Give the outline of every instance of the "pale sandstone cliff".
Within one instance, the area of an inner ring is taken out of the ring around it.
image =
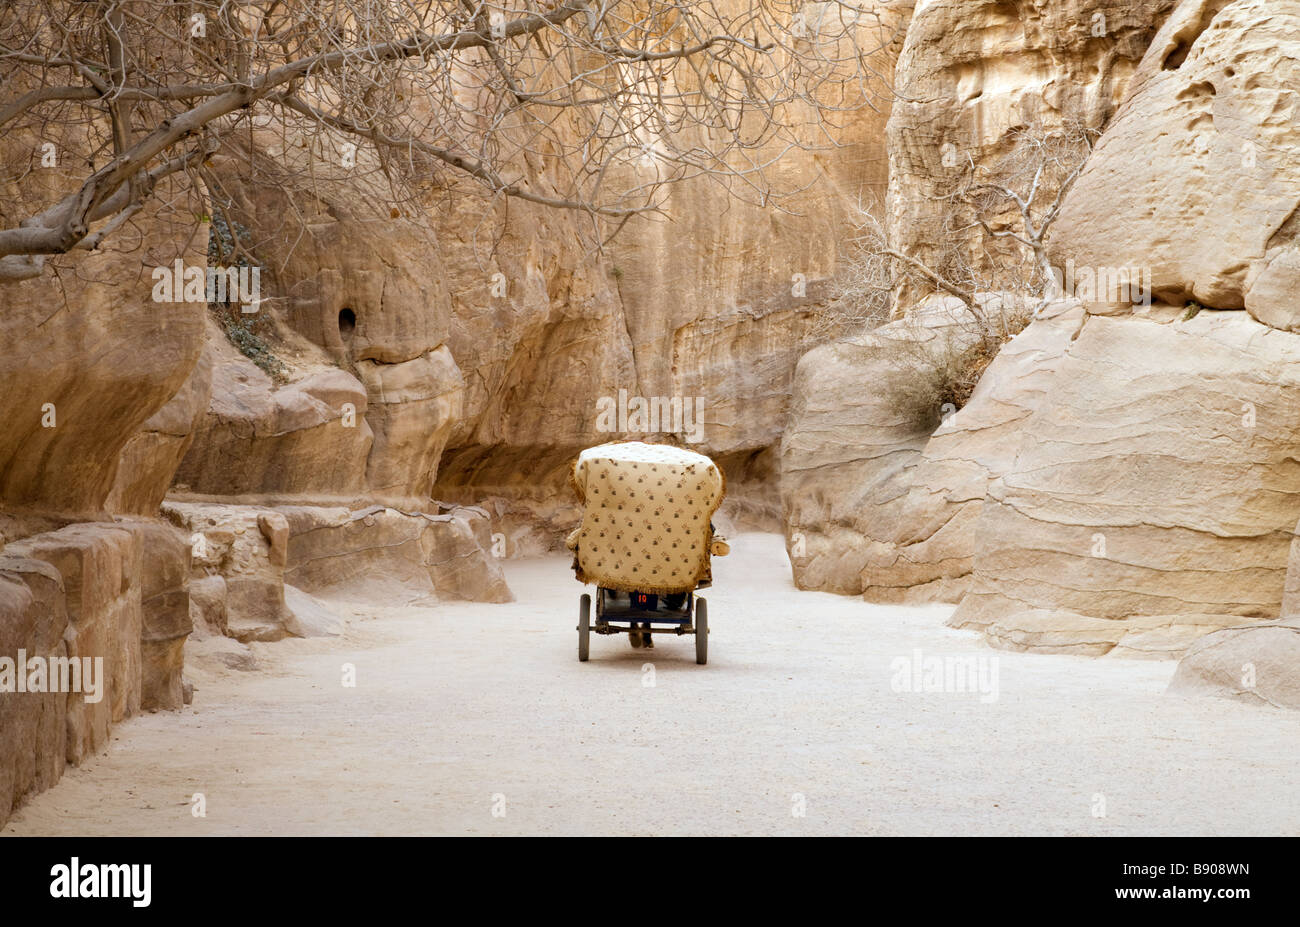
[[[375,580],[401,596],[509,598],[497,557],[545,549],[574,520],[564,469],[579,448],[611,436],[596,430],[596,400],[618,394],[701,397],[706,451],[726,467],[731,493],[725,519],[786,527],[799,585],[894,601],[963,600],[956,617],[1002,646],[1097,654],[1176,655],[1202,634],[1255,618],[1263,629],[1209,633],[1188,658],[1188,684],[1232,689],[1231,666],[1264,648],[1268,699],[1286,703],[1293,689],[1282,611],[1297,507],[1295,273],[1293,2],[1274,0],[975,4],[936,0],[896,10],[907,36],[878,63],[887,76],[899,55],[894,108],[855,114],[820,151],[793,153],[780,171],[805,193],[796,215],[733,202],[702,181],[672,191],[665,221],[632,220],[602,251],[591,248],[580,217],[523,203],[487,205],[455,182],[436,183],[419,209],[392,210],[338,176],[307,185],[243,167],[284,158],[267,133],[214,159],[236,214],[256,232],[271,346],[285,370],[279,382],[238,352],[202,304],[152,302],[148,269],[177,259],[203,264],[204,238],[181,235],[178,215],[141,214],[137,234],[94,254],[59,259],[60,274],[0,288],[0,391],[5,427],[0,449],[0,653],[106,656],[109,682],[102,704],[63,695],[0,704],[0,814],[105,743],[111,724],[142,708],[180,706],[185,642],[193,625],[198,658],[246,665],[248,641],[336,631],[329,611],[309,593],[347,596]],[[1084,319],[1082,306],[1063,304],[1015,338],[993,363],[968,405],[932,431],[890,418],[888,330],[807,350],[828,333],[817,318],[859,198],[885,194],[895,240],[925,255],[939,228],[933,194],[953,167],[999,157],[1011,128],[1069,113],[1105,130],[1052,238],[1054,259],[1103,266],[1151,265],[1165,308]],[[167,196],[199,214],[207,194],[175,181]],[[1183,316],[1182,299],[1239,311]],[[39,187],[3,191],[15,215]],[[530,180],[545,185],[549,168],[530,165]]]
[[[373,181],[323,169],[306,180],[292,149],[304,137],[265,122],[208,162],[219,190],[163,190],[176,209],[162,219],[146,210],[122,248],[55,261],[66,273],[3,288],[7,349],[0,364],[7,435],[0,442],[0,502],[5,512],[5,651],[110,653],[110,706],[85,723],[76,696],[31,700],[1,726],[8,764],[0,775],[0,815],[102,743],[107,724],[143,707],[179,706],[183,647],[193,625],[194,657],[247,666],[246,642],[328,631],[332,621],[309,591],[347,596],[365,587],[392,595],[508,599],[497,557],[550,545],[572,514],[562,471],[577,449],[609,436],[595,429],[597,399],[618,394],[699,396],[704,407],[705,444],[732,471],[735,515],[771,525],[776,511],[774,446],[780,437],[793,370],[836,262],[848,208],[863,189],[884,189],[887,164],[882,137],[887,109],[840,117],[830,136],[810,121],[806,140],[820,147],[780,166],[779,182],[806,190],[790,215],[736,202],[705,182],[692,182],[670,195],[666,222],[634,221],[602,251],[592,249],[612,228],[586,229],[587,217],[519,202],[489,204],[461,182],[438,175],[416,203],[390,209]],[[264,293],[256,318],[263,370],[236,350],[203,303],[153,304],[150,271],[175,259],[202,266],[209,221],[194,235],[193,216],[213,215],[215,199],[252,232]],[[529,181],[544,189],[556,180],[540,160],[526,164]],[[896,47],[883,50],[876,68],[887,78]],[[58,426],[41,424],[46,402],[54,402]],[[50,195],[38,173],[26,192]],[[31,152],[18,146],[6,153],[24,164]],[[8,190],[17,217],[27,200]]]
[[[198,367],[205,313],[202,304],[153,302],[149,266],[178,259],[203,262],[203,242],[176,236],[175,213],[158,205],[142,213],[137,233],[108,244],[99,252],[57,259],[57,273],[0,287],[0,422],[0,654],[15,661],[21,649],[34,658],[102,659],[103,677],[99,702],[68,692],[0,696],[0,821],[27,792],[49,787],[69,765],[106,746],[111,725],[143,709],[178,708],[182,702],[182,648],[190,627],[188,596],[189,549],[183,536],[158,521],[130,516],[155,513],[188,440],[189,422],[206,400],[204,373]],[[3,193],[6,210],[20,211],[45,188],[13,183]],[[179,179],[164,190],[164,201],[186,204],[192,191]],[[9,138],[4,155],[23,151],[24,139]],[[42,178],[58,190],[61,177]]]
[[[945,203],[941,198],[973,166],[992,164],[1010,149],[1015,130],[1037,125],[1049,128],[1074,118],[1095,129],[1108,124],[1153,36],[1175,5],[1173,0],[1068,0],[1049,4],[1027,0],[931,0],[916,7],[896,69],[897,95],[887,129],[890,167],[887,215],[892,240],[905,250],[933,263],[951,242],[943,238]],[[961,214],[952,222],[966,242],[973,242],[979,230],[970,226],[971,215]],[[900,309],[911,305],[921,294],[907,290],[900,294]]]
[[[1118,42],[1125,70],[1090,72],[1127,89],[1051,235],[1052,260],[1087,267],[1148,266],[1155,282],[1156,304],[1146,310],[1102,299],[1060,304],[1011,342],[990,367],[967,406],[930,434],[853,442],[886,422],[869,404],[826,405],[853,387],[880,382],[883,361],[864,356],[848,369],[814,363],[796,385],[795,409],[822,403],[832,416],[826,423],[792,415],[785,446],[799,447],[832,426],[843,434],[825,453],[797,460],[784,477],[787,530],[797,582],[810,587],[862,592],[879,601],[961,601],[953,622],[983,629],[997,646],[1077,653],[1175,656],[1213,629],[1287,614],[1288,552],[1300,508],[1293,460],[1297,437],[1291,370],[1300,344],[1290,330],[1291,215],[1298,200],[1289,183],[1294,83],[1287,51],[1293,4],[1184,2],[1140,57],[1132,40]],[[1037,68],[997,70],[1007,42],[1004,22],[997,54],[967,74],[1000,75],[990,102],[981,90],[957,108],[950,94],[896,108],[891,127],[892,185],[915,214],[895,211],[920,236],[928,204],[907,197],[916,162],[905,141],[921,125],[937,138],[965,132],[1015,103],[1025,118],[1050,118],[1058,107],[1040,92],[1054,81]],[[920,77],[928,18],[945,16],[943,3],[919,8],[900,67],[900,84],[930,81],[936,73],[959,86],[936,43]],[[1207,638],[1187,679],[1208,680],[1250,646],[1267,648],[1286,638],[1257,634]],[[833,505],[887,478],[889,503],[840,516]],[[1269,692],[1285,694],[1293,685],[1270,658]],[[1103,101],[1107,95],[1085,83],[1072,89]],[[1201,311],[1186,300],[1248,312]]]

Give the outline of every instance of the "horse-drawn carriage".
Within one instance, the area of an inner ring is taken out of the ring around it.
[[[694,635],[697,664],[707,663],[708,639],[707,603],[694,592],[711,584],[711,557],[728,553],[726,542],[714,536],[711,520],[726,493],[722,471],[708,457],[679,447],[622,441],[591,448],[579,454],[570,478],[584,509],[582,524],[569,535],[567,545],[574,553],[574,570],[579,581],[597,585],[594,621],[591,595],[581,595],[578,628],[580,661],[588,661],[590,635],[628,634],[633,647],[653,647],[653,634]]]

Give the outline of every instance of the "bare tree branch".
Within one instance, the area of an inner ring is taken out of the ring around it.
[[[10,136],[70,149],[61,159],[59,197],[14,216],[0,203],[0,280],[31,276],[46,256],[99,245],[141,211],[154,169],[192,150],[193,139],[233,139],[256,148],[276,140],[279,173],[310,185],[323,175],[370,178],[396,200],[415,202],[445,181],[440,165],[481,185],[483,193],[591,215],[595,243],[605,236],[595,221],[661,212],[665,186],[707,176],[735,195],[779,209],[790,190],[772,184],[768,172],[789,150],[833,143],[835,119],[852,114],[887,92],[873,59],[898,38],[902,16],[846,0],[807,6],[800,0],[756,0],[738,5],[712,0],[295,0],[189,0],[185,5],[163,0],[11,0],[0,13],[0,124]],[[5,165],[0,182],[18,183],[34,169],[30,158]],[[345,166],[331,149],[350,138],[358,156]],[[90,167],[77,177],[70,165]]]

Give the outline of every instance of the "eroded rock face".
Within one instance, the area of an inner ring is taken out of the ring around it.
[[[0,696],[0,823],[27,794],[53,786],[68,764],[76,765],[106,746],[112,726],[142,709],[177,708],[182,704],[181,649],[190,630],[187,587],[189,548],[173,530],[155,520],[128,519],[115,522],[77,523],[56,530],[38,532],[7,544],[0,558],[0,656],[16,662],[20,650],[52,667],[51,659],[82,661],[80,687],[70,669],[58,692],[6,692]]]
[[[1293,617],[1273,621],[1252,623],[1219,630],[1207,635],[1190,648],[1180,662],[1167,692],[1185,695],[1212,695],[1300,710],[1300,618]]]
[[[574,215],[525,203],[489,208],[469,187],[449,189],[429,210],[390,216],[356,202],[356,191],[336,181],[311,190],[248,181],[230,173],[238,213],[257,240],[275,336],[271,345],[289,369],[289,383],[278,387],[215,334],[214,401],[177,479],[188,492],[252,502],[341,503],[357,509],[375,501],[406,509],[429,509],[445,447],[502,449],[582,444],[593,433],[595,399],[637,379],[614,283],[604,262],[588,259]],[[358,426],[346,433],[327,424],[341,416],[284,415],[312,402],[301,395],[320,377],[353,377],[351,402]],[[236,447],[241,465],[228,465]]]
[[[188,552],[162,523],[136,518],[112,520],[112,513],[154,515],[188,441],[195,410],[207,405],[205,372],[196,368],[203,340],[205,308],[199,303],[154,301],[154,266],[204,265],[204,236],[175,235],[177,211],[190,220],[200,195],[183,175],[164,180],[125,236],[108,239],[98,250],[51,257],[44,276],[0,285],[0,540],[0,656],[15,661],[21,648],[31,656],[101,660],[105,672],[97,702],[77,693],[0,695],[0,825],[23,796],[52,786],[65,768],[106,747],[111,726],[139,710],[180,707],[181,653],[188,630]],[[7,172],[0,194],[0,217],[6,227],[72,191],[67,171],[27,170],[35,142],[10,135],[0,140],[0,162],[25,168]],[[76,151],[76,140],[64,138],[59,150]]]
[[[295,177],[277,185],[267,176],[249,180],[240,166],[242,158],[273,159],[285,154],[274,148],[227,152],[218,162],[235,198],[231,213],[247,224],[263,269],[263,285],[267,292],[268,348],[285,367],[289,383],[277,386],[235,353],[222,349],[225,371],[218,367],[217,384],[238,390],[238,402],[215,403],[180,480],[193,492],[261,501],[341,502],[363,504],[377,499],[406,507],[428,505],[441,451],[463,416],[466,380],[448,343],[453,331],[449,281],[433,215],[374,208],[358,186],[341,177],[327,178],[309,190]],[[222,475],[216,474],[231,443],[246,445],[244,468]],[[282,413],[316,406],[316,399],[329,407],[316,416]]]
[[[150,269],[140,255],[158,255],[162,264],[176,257],[188,263],[204,264],[203,241],[179,247],[156,221],[155,210],[142,213],[143,240],[106,246],[103,253],[79,255],[75,271],[57,279],[50,273],[36,279],[0,285],[0,344],[11,346],[0,352],[0,506],[93,516],[105,512],[122,451],[142,429],[156,435],[181,427],[164,420],[150,421],[180,391],[196,365],[202,343],[205,308],[199,303],[153,302]],[[126,510],[134,510],[171,478],[163,457],[151,463],[149,473],[125,476],[126,481],[148,484],[124,491]],[[186,190],[170,188],[159,195],[185,198]]]
[[[1011,149],[1015,130],[1038,123],[1050,130],[1068,115],[1095,129],[1104,126],[1121,100],[1156,30],[1173,8],[1175,0],[1070,0],[1058,3],[934,0],[916,5],[895,73],[897,93],[888,125],[889,180],[888,221],[891,240],[905,251],[935,264],[953,237],[944,233],[944,213],[949,207],[943,198],[972,165],[991,165]],[[1093,201],[1097,209],[1112,209],[1118,201],[1134,217],[1131,200],[1116,197],[1112,188]],[[903,291],[899,307],[909,307],[925,294]],[[964,239],[974,245],[979,229],[971,226]],[[1133,147],[1132,158],[1148,158],[1151,151]],[[1163,170],[1161,158],[1149,158],[1149,170]],[[960,216],[953,227],[968,227],[971,216]],[[1110,221],[1095,227],[1095,234],[1106,235]]]
[[[890,96],[878,93],[879,109],[818,123],[792,103],[790,125],[814,151],[787,151],[783,140],[753,158],[784,160],[770,171],[776,188],[801,191],[791,211],[774,210],[769,202],[742,203],[707,177],[662,192],[664,219],[632,218],[607,242],[614,223],[596,225],[588,213],[484,196],[481,189],[439,169],[422,178],[422,202],[373,208],[391,194],[380,171],[344,171],[322,162],[307,183],[295,167],[301,125],[257,126],[211,160],[233,215],[248,226],[269,296],[265,308],[281,331],[291,383],[278,388],[245,371],[231,384],[239,363],[217,363],[213,396],[238,394],[238,403],[215,398],[177,478],[183,492],[252,503],[343,504],[355,510],[375,501],[403,510],[433,510],[432,498],[468,504],[497,500],[496,530],[514,534],[533,522],[526,549],[552,533],[553,504],[541,502],[522,475],[496,480],[522,457],[549,473],[561,473],[579,449],[635,432],[603,432],[597,428],[598,403],[624,390],[636,397],[674,397],[699,403],[700,451],[731,456],[751,476],[763,471],[744,462],[773,450],[781,435],[795,362],[808,344],[862,190],[884,191],[886,167],[882,140]],[[356,376],[367,392],[363,417],[372,442],[342,442],[333,429],[291,422],[285,431],[271,414],[317,368],[329,362]],[[870,46],[884,39],[870,66],[886,80],[902,39],[890,45],[890,31],[907,17],[906,5],[878,4],[858,24]],[[561,189],[575,165],[540,155],[515,165],[529,187]],[[659,168],[630,167],[610,184],[645,184]],[[752,511],[770,525],[774,479]],[[543,487],[547,497],[568,494],[561,480]],[[824,34],[801,38],[834,43],[831,23]]]
[[[417,505],[425,504],[432,490],[441,456],[455,424],[462,418],[465,388],[464,379],[448,348],[440,347],[407,362],[388,364],[367,360],[357,362],[358,373],[367,390],[367,421],[374,434],[374,443],[367,460],[366,481],[368,492],[381,498],[405,499]]]
[[[1181,310],[1157,307],[1143,316],[1084,317],[1079,304],[1065,304],[1057,316],[1036,321],[1003,348],[964,407],[934,431],[892,427],[889,405],[880,397],[861,398],[864,382],[887,390],[891,367],[883,350],[861,340],[808,354],[787,438],[783,491],[787,504],[787,537],[797,584],[891,602],[958,601],[952,624],[981,629],[993,645],[1018,650],[1152,658],[1176,657],[1205,634],[1252,619],[1273,619],[1281,608],[1293,522],[1300,510],[1300,475],[1291,458],[1300,430],[1295,362],[1300,359],[1300,338],[1264,327],[1243,313],[1205,311],[1186,321]]]
[[[1132,81],[1132,90],[1105,132],[1085,170],[1071,190],[1052,236],[1056,258],[1094,267],[1149,267],[1156,295],[1174,303],[1190,299],[1217,308],[1245,308],[1256,318],[1277,329],[1300,330],[1300,312],[1294,295],[1300,287],[1300,223],[1300,166],[1293,155],[1300,138],[1296,37],[1300,32],[1300,6],[1275,0],[1184,0],[1151,43]]]
[[[830,343],[805,354],[797,368],[789,418],[781,448],[781,495],[784,506],[787,546],[798,587],[849,594],[862,594],[866,565],[894,543],[915,469],[941,411],[936,408],[919,417],[896,407],[893,397],[912,373],[900,359],[908,342],[968,344],[976,335],[960,323],[958,311],[947,302],[935,302],[936,311],[921,310],[910,320],[891,323],[854,339]]]
[[[722,190],[706,182],[690,183],[670,193],[668,210],[673,222],[636,221],[613,245],[619,299],[635,362],[635,372],[618,384],[634,395],[698,397],[703,412],[695,449],[713,457],[772,448],[780,442],[796,364],[813,344],[818,312],[844,253],[858,196],[884,190],[884,115],[863,113],[835,137],[842,149],[831,159],[800,152],[791,153],[783,177],[806,177],[811,184],[799,215],[787,215],[754,205],[727,202]],[[629,435],[601,436],[587,430],[588,445]],[[595,422],[595,409],[587,406],[588,423]]]
[[[655,437],[635,431],[598,431],[598,404],[626,392],[633,397],[677,397],[698,405],[687,446],[724,463],[729,482],[754,485],[753,503],[743,512],[733,494],[723,512],[770,528],[777,518],[774,468],[751,460],[777,456],[798,358],[832,327],[818,317],[849,236],[858,199],[873,192],[882,196],[888,176],[883,133],[891,99],[884,95],[852,118],[798,128],[813,151],[788,151],[771,176],[780,187],[802,189],[798,207],[784,212],[766,203],[741,203],[708,178],[697,178],[663,192],[666,221],[635,217],[599,253],[580,244],[585,227],[570,215],[548,214],[514,203],[492,263],[482,270],[468,230],[484,223],[466,198],[439,225],[453,305],[452,352],[467,375],[466,421],[453,432],[434,496],[468,504],[494,500],[494,526],[528,549],[556,541],[577,524],[576,510],[568,512],[563,530],[551,530],[557,519],[555,499],[568,496],[567,469],[580,449],[605,442]],[[863,22],[878,14],[887,27],[899,26],[909,13],[905,5],[871,4]],[[888,80],[899,45],[886,42],[870,65]],[[509,280],[509,305],[491,296],[492,271]],[[535,477],[555,476],[539,493]],[[511,461],[523,461],[511,479]]]
[[[1013,466],[990,483],[976,528],[973,584],[951,620],[958,627],[1001,628],[996,634],[1007,639],[1021,625],[1032,630],[1041,610],[1073,612],[1090,618],[1127,622],[1136,631],[1148,616],[1219,615],[1224,626],[1277,615],[1282,599],[1290,535],[1300,508],[1300,471],[1292,458],[1300,432],[1300,379],[1294,372],[1300,357],[1300,338],[1268,329],[1242,313],[1202,312],[1191,320],[1162,323],[1148,319],[1091,317],[1063,358],[1042,401],[1025,421]]]
[[[288,521],[290,536],[285,579],[295,587],[313,595],[368,601],[408,602],[443,598],[505,603],[514,600],[501,570],[500,556],[493,556],[494,544],[485,512],[459,506],[440,514],[404,512],[380,505],[358,510],[287,506],[279,509]]]
[[[939,407],[920,419],[902,412],[893,398],[914,376],[913,368],[940,352],[941,342],[958,351],[976,340],[955,302],[932,300],[907,322],[892,322],[864,338],[811,351],[801,365],[784,445],[782,497],[786,504],[786,534],[796,582],[802,587],[859,594],[878,602],[957,602],[967,590],[975,549],[975,526],[990,480],[1013,467],[1024,422],[1049,387],[1053,371],[1078,328],[1082,310],[1076,303],[1058,303],[1000,350],[962,410]],[[926,353],[903,347],[920,336],[930,339]]]
[[[594,398],[635,380],[631,353],[609,266],[588,256],[575,214],[524,203],[489,206],[469,184],[453,184],[422,209],[391,215],[357,201],[356,191],[338,178],[312,188],[247,181],[231,167],[239,214],[251,227],[267,271],[263,284],[276,296],[272,307],[294,383],[278,388],[250,376],[242,410],[214,407],[209,418],[236,430],[252,448],[246,468],[219,485],[183,467],[182,481],[194,492],[268,501],[343,503],[355,508],[377,501],[405,509],[430,509],[443,449],[450,446],[501,448],[579,443],[593,430]],[[311,467],[294,466],[308,484],[289,486],[275,468],[290,443],[300,459],[338,460],[343,449],[332,431],[271,432],[257,424],[256,405],[276,404],[278,395],[329,363],[355,376],[367,395],[357,411],[371,444],[353,443],[342,457],[359,472],[309,474]],[[226,454],[200,437],[190,457],[219,465]]]
[[[864,594],[869,601],[917,604],[925,602],[958,602],[967,590],[976,547],[975,529],[990,481],[1014,468],[1025,422],[1051,387],[1052,377],[1081,321],[1082,307],[1067,303],[1053,306],[1000,350],[964,407],[946,417],[930,437],[908,477],[909,483],[893,535],[870,553],[862,572]]]
[[[364,492],[367,458],[374,436],[366,419],[367,391],[357,378],[339,368],[322,366],[298,380],[276,389],[270,377],[231,345],[212,320],[207,321],[207,350],[212,363],[211,400],[174,480],[179,487],[192,494],[241,498],[306,495],[312,498],[357,496]]]
[[[132,222],[132,234],[109,238],[97,249],[48,258],[53,269],[34,279],[0,284],[0,474],[0,509],[93,519],[110,512],[153,515],[187,443],[195,408],[206,405],[206,378],[196,367],[203,341],[204,305],[198,302],[155,301],[154,268],[205,264],[206,234],[175,235],[178,212],[189,220],[202,193],[183,174],[165,179]],[[0,218],[6,228],[73,191],[73,177],[63,170],[26,170],[39,141],[19,134],[0,138],[0,164],[24,166],[8,172],[0,183]],[[60,151],[78,151],[82,138],[59,138],[57,122],[52,129]]]
[[[284,580],[289,534],[288,523],[282,514],[263,507],[202,503],[185,503],[168,500],[163,507],[163,514],[183,531],[193,554],[194,579],[202,583],[195,607],[207,630],[218,630],[242,643],[276,641],[290,635],[290,615],[285,604]],[[220,577],[221,583],[214,582],[210,577]]]
[[[203,351],[189,376],[176,394],[144,423],[121,450],[112,488],[104,505],[111,512],[144,516],[155,516],[208,408],[212,382],[211,352]]]
[[[713,458],[726,476],[728,494],[715,518],[715,525],[722,536],[731,537],[742,531],[755,531],[780,532],[783,527],[782,506],[779,481],[780,465],[779,445],[764,448],[760,450],[718,455]]]
[[[505,552],[508,557],[530,556],[562,548],[564,537],[581,521],[581,510],[569,484],[570,467],[583,446],[502,448],[485,445],[448,452],[442,462],[437,490],[440,498],[452,503],[481,506],[488,514],[492,531],[505,539]]]

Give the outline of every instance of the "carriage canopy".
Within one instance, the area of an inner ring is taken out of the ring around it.
[[[582,525],[569,537],[568,545],[575,553],[574,568],[580,581],[614,589],[664,594],[691,591],[710,579],[711,519],[726,493],[723,473],[709,457],[681,448],[637,442],[618,442],[583,450],[572,467],[571,482],[584,508]]]

